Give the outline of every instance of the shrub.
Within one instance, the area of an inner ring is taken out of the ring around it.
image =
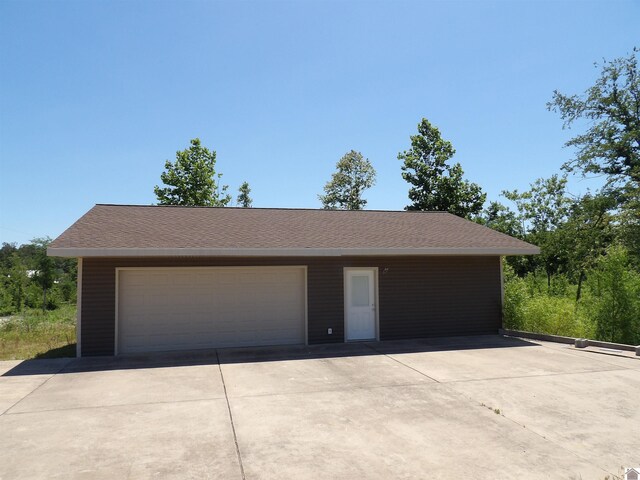
[[[640,275],[631,268],[627,251],[619,246],[612,246],[607,250],[607,254],[599,258],[595,269],[591,271],[587,282],[591,297],[586,301],[596,326],[596,335],[598,339],[602,340],[636,345],[640,343]]]
[[[504,275],[505,282],[504,289],[503,322],[506,328],[533,332],[567,336],[594,338],[595,331],[594,324],[590,319],[582,305],[575,302],[575,286],[571,284],[565,275],[554,275],[549,286],[546,275],[529,274],[524,277],[517,277],[509,266],[505,264]]]
[[[515,276],[509,268],[505,268],[505,294],[503,310],[505,328],[575,337],[582,337],[635,345],[640,344],[640,273],[633,269],[626,250],[618,246],[609,247],[606,255],[599,258],[594,268],[584,273],[586,277],[584,295],[578,303],[575,299],[576,286],[570,283],[565,275],[554,275],[549,286],[545,275],[529,274],[522,278]]]
[[[523,311],[523,317],[524,329],[528,331],[541,332],[557,335],[576,337],[589,337],[593,338],[593,329],[589,320],[583,313],[582,309],[576,308],[576,304],[574,298],[543,295],[539,295],[528,300],[524,306]]]

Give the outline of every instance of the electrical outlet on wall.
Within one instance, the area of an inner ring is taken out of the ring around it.
[[[332,328],[328,328],[327,332],[330,336],[333,332],[332,331]]]

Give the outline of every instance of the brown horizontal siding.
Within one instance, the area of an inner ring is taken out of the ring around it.
[[[332,259],[325,261],[315,259],[311,262],[307,261],[308,267],[307,271],[308,327],[308,342],[312,344],[340,342],[344,341],[344,322],[343,318],[344,302],[344,296],[342,278],[343,273],[341,265]],[[327,332],[330,327],[333,331],[331,336]]]
[[[380,267],[379,278],[380,339],[384,340],[422,337],[495,333],[501,324],[500,266],[497,257],[431,257],[414,259],[398,260]]]
[[[225,257],[119,258],[85,258],[83,262],[82,317],[82,355],[112,355],[114,351],[115,325],[115,267],[237,266],[307,265],[308,341],[312,344],[344,341],[344,312],[343,267],[379,267],[379,304],[380,336],[382,340],[436,336],[494,333],[501,327],[500,274],[498,257],[389,257],[239,258]],[[328,327],[333,329],[333,335],[327,333]]]
[[[81,355],[113,355],[114,351],[115,325],[115,267],[108,262],[98,262],[83,260],[82,265],[81,339]]]

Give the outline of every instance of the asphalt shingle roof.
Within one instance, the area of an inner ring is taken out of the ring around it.
[[[284,209],[109,205],[100,204],[95,206],[58,237],[49,247],[49,254],[69,256],[113,256],[119,253],[149,255],[155,252],[160,255],[176,254],[180,252],[191,255],[229,252],[274,250],[284,252],[302,250],[334,252],[338,254],[364,254],[380,250],[384,253],[395,254],[461,253],[502,254],[537,253],[537,247],[448,213],[438,212],[313,210],[309,209]]]

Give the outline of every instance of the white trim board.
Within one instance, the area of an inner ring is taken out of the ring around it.
[[[203,256],[276,257],[345,256],[391,256],[414,255],[438,255],[447,256],[470,255],[492,255],[496,256],[515,255],[531,255],[540,253],[540,249],[536,247],[498,248],[446,248],[436,247],[414,248],[270,248],[64,248],[48,247],[47,252],[48,256],[71,257],[150,257]]]

